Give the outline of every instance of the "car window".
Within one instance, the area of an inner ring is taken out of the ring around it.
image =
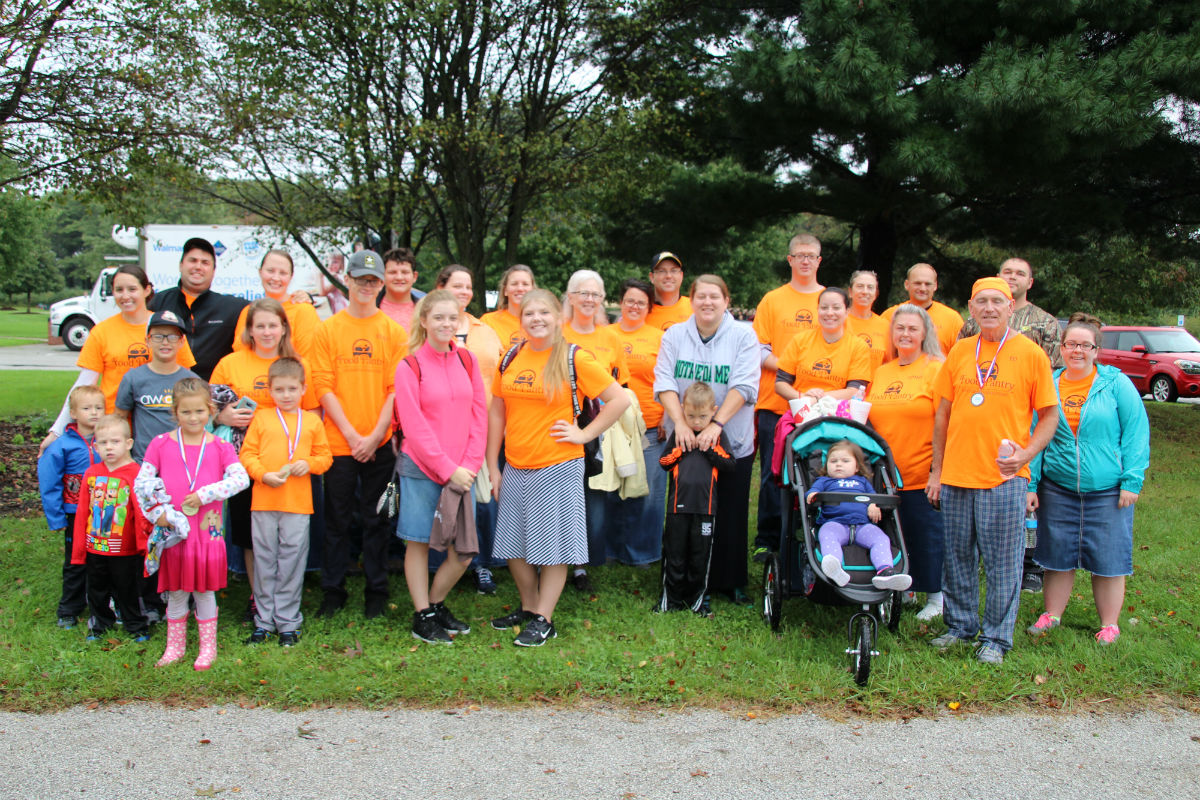
[[[1147,341],[1149,351],[1153,353],[1161,352],[1192,353],[1200,352],[1200,343],[1191,334],[1184,330],[1158,330],[1142,332]]]
[[[1130,351],[1135,344],[1142,344],[1141,340],[1136,332],[1130,331],[1121,331],[1114,333],[1111,332],[1107,335],[1113,339],[1112,348],[1117,350]]]

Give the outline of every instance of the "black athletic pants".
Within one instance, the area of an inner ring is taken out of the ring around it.
[[[71,563],[73,544],[73,535],[75,520],[75,513],[66,513],[67,522],[64,532],[64,558],[62,572],[62,591],[56,614],[60,618],[73,619],[81,615],[87,605],[86,584],[87,569],[85,565],[75,565]]]
[[[376,513],[376,506],[395,469],[395,458],[390,441],[377,449],[374,460],[359,463],[351,456],[334,456],[332,467],[324,474],[326,522],[321,583],[326,598],[344,603],[347,597],[345,580],[350,558],[350,524],[357,504],[361,514],[362,524],[362,565],[366,580],[365,595],[368,599],[375,597],[386,599],[388,595],[387,549],[394,532],[394,525],[387,517]],[[355,491],[361,479],[361,492]]]
[[[664,527],[662,565],[663,592],[660,606],[662,610],[690,609],[698,610],[707,591],[714,529],[714,515],[667,513]]]
[[[120,612],[123,625],[128,634],[136,636],[148,631],[148,624],[139,604],[139,579],[144,569],[144,556],[139,554],[119,556],[100,555],[88,552],[86,556],[87,587],[89,609],[91,616],[90,633],[100,635],[115,625],[116,619],[108,601],[111,596]]]

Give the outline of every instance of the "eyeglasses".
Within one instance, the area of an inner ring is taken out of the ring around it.
[[[820,254],[800,253],[793,253],[788,256],[798,261],[807,262],[820,260]]]
[[[1082,351],[1087,352],[1098,349],[1095,344],[1083,342],[1063,342],[1061,345],[1061,349],[1065,351],[1079,350]]]
[[[382,282],[378,277],[372,276],[355,276],[350,278],[355,284],[363,287],[382,284]]]
[[[181,334],[175,333],[166,334],[158,333],[149,334],[148,339],[155,344],[160,344],[166,342],[174,344],[179,342],[183,337]]]
[[[570,293],[583,299],[596,300],[602,300],[604,296],[602,293],[593,291],[578,291]]]
[[[646,308],[650,304],[646,301],[628,299],[622,300],[623,305],[633,308]]]

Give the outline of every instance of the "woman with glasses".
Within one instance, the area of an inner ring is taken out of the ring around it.
[[[630,277],[619,285],[620,318],[609,328],[621,342],[629,373],[629,387],[637,396],[646,428],[647,445],[643,450],[649,493],[646,497],[615,500],[612,504],[609,528],[609,556],[625,564],[640,566],[651,564],[660,558],[667,478],[667,472],[658,464],[665,438],[660,432],[664,410],[654,397],[654,372],[663,335],[663,331],[647,323],[648,313],[653,303],[653,289],[650,283]]]
[[[609,326],[596,324],[597,314],[604,309],[605,289],[603,280],[599,274],[591,270],[578,270],[569,277],[563,305],[563,339],[585,351],[622,386],[628,385],[629,377],[622,343]],[[590,489],[585,487],[588,523],[588,566],[604,565],[606,559],[606,541],[607,509],[610,493]],[[575,588],[584,593],[591,593],[594,589],[584,565],[576,565],[571,579]]]
[[[1076,568],[1091,572],[1092,591],[1101,626],[1095,637],[1099,645],[1111,645],[1120,635],[1118,620],[1125,593],[1125,577],[1132,573],[1133,513],[1149,462],[1149,425],[1142,399],[1130,380],[1115,367],[1095,364],[1102,337],[1099,320],[1087,314],[1074,313],[1061,337],[1061,354],[1066,366],[1053,372],[1059,399],[1059,424],[1049,445],[1032,460],[1027,509],[1039,513],[1035,562],[1045,570],[1043,587],[1045,610],[1027,630],[1032,635],[1041,635],[1059,626],[1073,588]]]

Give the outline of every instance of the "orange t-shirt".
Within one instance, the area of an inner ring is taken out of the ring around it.
[[[398,325],[379,310],[367,318],[352,317],[347,309],[326,320],[318,330],[312,358],[314,392],[318,401],[330,392],[336,396],[351,426],[362,435],[370,433],[375,427],[385,406],[390,407],[388,396],[394,392],[394,375],[399,362],[407,353],[408,334]],[[350,446],[328,413],[325,418],[326,433],[334,456],[351,454]]]
[[[872,374],[883,363],[886,356],[890,340],[890,322],[878,314],[874,314],[868,319],[860,319],[848,314],[845,321],[846,331],[856,336],[866,344],[870,351]]]
[[[482,315],[479,320],[493,329],[498,335],[504,353],[514,345],[524,341],[525,337],[521,327],[520,319],[507,309],[499,309]]]
[[[671,326],[687,320],[692,315],[693,311],[690,298],[682,294],[675,304],[668,306],[653,304],[647,314],[644,324],[657,328],[663,332]]]
[[[801,393],[812,388],[819,388],[827,391],[845,389],[848,381],[855,380],[867,383],[871,381],[870,351],[862,340],[846,332],[837,342],[828,343],[819,328],[795,336],[778,358],[778,370],[796,376],[792,384]],[[775,388],[772,384],[771,391],[775,394]]]
[[[248,429],[239,458],[253,482],[251,511],[273,511],[304,514],[313,514],[311,481],[308,476],[289,476],[282,487],[270,487],[261,481],[264,473],[276,471],[285,464],[302,459],[308,463],[311,474],[323,474],[332,465],[332,455],[321,418],[310,411],[288,412],[282,415],[287,427],[286,433],[275,409],[264,413],[257,413]],[[289,458],[288,447],[294,445],[295,449]],[[299,416],[299,441],[295,441]]]
[[[478,360],[480,370],[486,393],[486,399],[490,402],[491,394],[491,382],[496,367],[505,351],[501,346],[499,338],[493,329],[472,316],[463,312],[469,320],[469,327],[466,336],[465,346]]]
[[[1059,396],[1064,415],[1073,433],[1077,434],[1081,413],[1097,373],[1094,366],[1090,373],[1083,379],[1076,381],[1068,380],[1065,371],[1060,374],[1058,381]]]
[[[1024,448],[1029,442],[1034,411],[1058,405],[1047,354],[1028,337],[1010,332],[993,369],[988,369],[997,353],[998,342],[983,341],[979,352],[978,371],[988,370],[981,405],[973,405],[970,398],[981,392],[977,376],[976,347],[979,335],[960,340],[952,349],[935,382],[935,395],[938,405],[943,398],[952,403],[941,475],[944,484],[965,488],[993,488],[1004,481],[995,462],[1002,439],[1007,438]],[[1030,470],[1025,466],[1019,474],[1028,479]]]
[[[104,394],[106,414],[114,413],[116,396],[120,382],[125,373],[150,361],[150,348],[146,340],[147,324],[130,324],[119,313],[96,325],[90,332],[76,362],[80,368],[92,370],[100,374],[99,387]],[[183,368],[191,368],[196,362],[185,337],[181,342],[176,355],[176,363]]]
[[[289,324],[292,346],[302,358],[309,358],[317,330],[322,322],[314,307],[308,303],[293,303],[285,299],[282,303]],[[249,305],[242,309],[236,324],[233,345],[233,351],[243,351],[251,348],[244,343],[243,337]]]
[[[550,436],[550,426],[558,420],[574,420],[569,385],[565,380],[557,399],[549,401],[544,394],[543,377],[551,349],[536,351],[527,346],[521,349],[502,375],[497,367],[492,383],[495,396],[504,401],[506,417],[504,437],[505,456],[508,464],[521,469],[539,469],[583,457],[583,446],[557,441]],[[583,396],[597,397],[614,382],[612,376],[585,351],[581,349],[576,352],[576,371],[577,387]]]
[[[629,374],[628,386],[633,390],[639,401],[643,418],[648,429],[657,428],[661,422],[664,412],[663,407],[655,400],[653,388],[655,366],[663,334],[662,330],[649,324],[644,324],[634,331],[624,331],[618,322],[608,327],[621,342]]]
[[[563,337],[569,342],[575,344],[587,352],[622,385],[629,385],[629,372],[621,339],[613,331],[611,325],[599,327],[590,333],[579,333],[568,324],[563,326]]]
[[[803,293],[796,290],[788,283],[767,293],[757,306],[753,327],[761,344],[767,345],[778,360],[797,333],[817,328],[816,314],[819,296],[824,287],[818,287],[815,291]],[[781,415],[787,410],[787,402],[775,392],[775,370],[763,368],[761,376],[756,409],[768,410]]]
[[[897,359],[884,363],[876,371],[867,400],[871,403],[869,421],[890,446],[894,460],[900,472],[904,490],[923,489],[927,483],[932,459],[932,442],[935,414],[934,383],[943,363],[924,354],[910,365],[901,365]]]
[[[259,356],[252,350],[240,350],[223,357],[216,365],[210,378],[210,384],[225,384],[235,391],[239,397],[248,396],[257,403],[257,408],[275,408],[275,403],[269,391],[268,370],[270,366],[277,358],[266,359]],[[314,388],[313,372],[307,359],[301,358],[306,377],[304,394],[301,401],[302,408],[315,409],[320,407]]]
[[[930,306],[926,309],[937,331],[938,340],[944,354],[948,354],[958,339],[958,335],[964,323],[962,315],[951,307],[936,301],[932,301]],[[898,305],[885,309],[882,315],[889,324]]]

